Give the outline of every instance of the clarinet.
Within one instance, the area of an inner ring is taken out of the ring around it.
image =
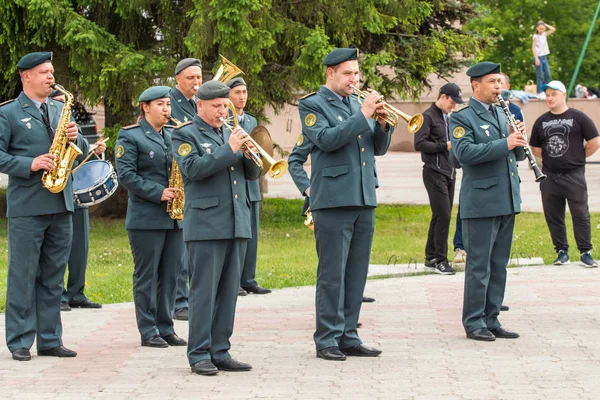
[[[530,165],[534,173],[536,182],[540,182],[544,180],[547,176],[542,172],[537,163],[531,151],[530,147],[527,145],[523,147],[523,148]],[[507,104],[503,98],[501,94],[497,95],[497,99],[507,119],[509,125],[514,132],[520,132],[517,126],[516,121],[514,117],[510,112]],[[526,134],[522,136],[525,136],[525,140],[527,140]]]

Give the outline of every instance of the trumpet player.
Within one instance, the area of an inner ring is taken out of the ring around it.
[[[128,191],[128,206],[126,218],[126,225],[134,262],[133,287],[136,318],[142,346],[158,348],[166,348],[170,346],[186,346],[186,341],[177,336],[174,330],[173,312],[176,290],[176,281],[182,267],[183,259],[183,236],[179,221],[171,219],[167,211],[167,203],[175,198],[179,189],[169,187],[170,170],[172,163],[171,128],[166,126],[171,111],[169,92],[170,88],[166,86],[155,86],[145,90],[139,97],[140,109],[140,118],[138,123],[120,129],[115,148],[116,165],[120,182]]]
[[[247,133],[240,127],[229,130],[222,122],[227,118],[230,88],[222,82],[213,80],[205,83],[197,90],[198,104],[198,113],[194,120],[178,126],[173,133],[173,151],[183,179],[185,195],[184,228],[184,238],[189,256],[191,275],[189,302],[189,320],[188,359],[193,373],[204,375],[215,375],[219,370],[230,371],[249,371],[252,365],[233,359],[229,352],[242,265],[246,251],[247,242],[251,237],[251,217],[246,185],[246,180],[257,180],[262,169],[240,149],[245,146],[252,151],[256,151]]]
[[[73,195],[70,177],[63,191],[53,193],[43,187],[41,179],[43,172],[55,169],[55,163],[60,162],[49,150],[56,134],[74,143],[85,153],[88,149],[87,142],[79,132],[75,122],[67,122],[64,126],[64,131],[56,131],[62,119],[64,104],[49,98],[54,82],[54,71],[51,52],[37,52],[24,55],[16,65],[23,86],[23,90],[16,99],[0,104],[0,171],[10,176],[7,191],[8,242],[8,270],[5,323],[6,343],[15,361],[31,361],[30,349],[35,339],[38,356],[75,357],[77,353],[63,346],[60,307],[62,284],[71,246],[72,231]]]
[[[200,60],[193,58],[184,58],[176,65],[175,72],[175,78],[177,85],[171,89],[169,94],[171,101],[171,116],[181,122],[192,121],[196,115],[197,111],[197,102],[196,93],[202,82],[202,68]],[[188,306],[189,283],[190,275],[187,256],[184,256],[184,260],[183,267],[177,278],[177,291],[175,305],[174,318],[178,320],[188,320],[189,313]]]
[[[510,253],[515,219],[515,214],[519,213],[521,200],[517,162],[524,160],[526,156],[523,147],[528,145],[524,137],[525,129],[523,122],[517,122],[518,132],[510,132],[507,120],[501,108],[495,104],[501,91],[500,63],[482,62],[469,67],[467,74],[470,78],[473,94],[466,107],[453,113],[450,118],[450,126],[452,150],[463,170],[460,198],[460,212],[462,220],[463,239],[467,253],[466,264],[462,321],[468,339],[483,341],[493,341],[497,338],[510,339],[519,338],[518,334],[504,328],[498,318],[504,296],[507,274],[506,269]]]
[[[377,113],[384,113],[381,96],[374,92],[367,95],[361,107],[356,97],[352,95],[359,81],[358,49],[339,48],[332,51],[325,57],[323,64],[326,68],[326,83],[315,93],[311,93],[299,101],[299,109],[303,135],[314,144],[311,156],[313,172],[310,179],[310,207],[312,211],[318,259],[316,298],[316,329],[314,335],[317,357],[327,360],[343,361],[348,356],[376,357],[381,351],[363,344],[357,332],[357,326],[367,274],[374,230],[374,210],[376,206],[376,196],[375,155],[384,155],[388,150],[393,130],[386,122],[372,119]]]
[[[252,236],[248,242],[240,280],[240,286],[238,294],[243,296],[248,293],[259,294],[265,294],[272,293],[270,289],[264,288],[259,285],[255,278],[257,262],[258,236],[259,226],[259,217],[261,196],[260,189],[259,180],[247,180],[247,186],[248,196],[251,206],[251,230]],[[236,111],[239,125],[244,131],[249,133],[258,125],[255,117],[244,111],[248,97],[247,85],[243,78],[234,78],[226,83],[230,88],[230,99]]]

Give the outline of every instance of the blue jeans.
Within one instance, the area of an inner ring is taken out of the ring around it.
[[[549,64],[548,63],[547,56],[539,56],[540,65],[535,67],[536,69],[536,77],[537,93],[542,93],[542,85],[549,83],[551,79],[550,76]]]
[[[462,221],[460,215],[460,207],[459,205],[457,215],[455,233],[453,240],[454,248],[455,252],[458,249],[464,250],[464,248],[462,236]]]

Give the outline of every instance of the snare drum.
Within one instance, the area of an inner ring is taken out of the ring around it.
[[[100,203],[108,198],[115,192],[118,186],[117,175],[113,167],[109,162],[102,160],[91,160],[80,166],[73,174],[73,191],[75,204],[79,206],[91,206]]]

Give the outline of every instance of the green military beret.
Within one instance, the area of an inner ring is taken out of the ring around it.
[[[43,63],[52,61],[52,52],[34,52],[24,55],[18,62],[16,67],[20,70],[27,70],[35,67]]]
[[[226,84],[230,89],[232,89],[238,86],[247,86],[247,85],[243,78],[240,77],[229,80]]]
[[[196,96],[201,100],[210,100],[218,98],[229,98],[230,88],[225,84],[219,81],[215,81],[211,80],[203,83],[197,91]]]
[[[493,62],[484,61],[476,64],[470,67],[467,71],[467,76],[474,78],[478,78],[488,74],[495,74],[501,72],[501,65]]]
[[[177,75],[183,71],[185,69],[192,66],[197,66],[201,68],[201,64],[200,60],[193,58],[186,58],[182,60],[176,65],[175,71],[175,75]]]
[[[334,66],[347,61],[354,60],[358,60],[359,50],[355,48],[337,48],[328,53],[323,62],[323,66]]]
[[[143,91],[139,98],[139,102],[149,102],[156,99],[165,98],[169,97],[170,87],[166,86],[153,86]]]

